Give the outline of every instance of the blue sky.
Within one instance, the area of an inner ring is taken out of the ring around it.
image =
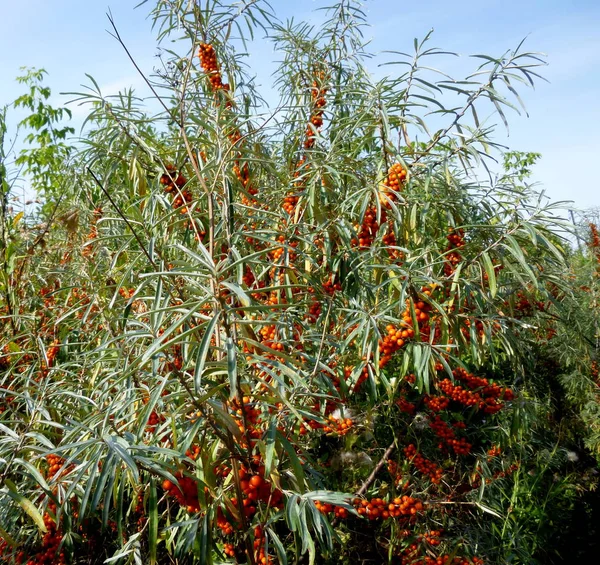
[[[534,171],[536,179],[552,200],[573,200],[577,208],[600,207],[600,181],[595,167],[600,151],[600,0],[456,0],[452,2],[437,0],[401,3],[396,0],[365,0],[364,7],[371,25],[365,35],[372,40],[371,50],[376,53],[386,50],[411,51],[414,37],[423,37],[430,29],[434,29],[432,45],[460,53],[463,58],[438,63],[457,77],[477,67],[477,60],[465,56],[476,52],[499,56],[527,37],[525,49],[547,53],[549,65],[541,71],[550,83],[539,82],[534,90],[521,90],[530,117],[509,115],[510,135],[501,127],[497,129],[496,140],[517,150],[541,152],[543,156]],[[0,73],[3,78],[0,90],[0,106],[21,94],[20,86],[13,80],[21,66],[43,67],[49,72],[48,83],[53,91],[53,102],[60,105],[69,99],[58,93],[81,90],[81,84],[88,83],[85,73],[92,74],[106,94],[133,85],[141,95],[149,94],[119,45],[106,31],[109,26],[105,13],[110,8],[123,38],[143,70],[150,73],[156,64],[156,43],[147,14],[152,1],[135,10],[139,0],[0,0],[4,24],[0,39]],[[316,8],[330,4],[333,0],[272,0],[271,4],[280,18],[318,19],[312,12]],[[266,61],[277,58],[270,45],[256,49],[249,62],[267,68]],[[376,72],[394,72],[395,67],[384,67]],[[260,75],[258,80],[268,86],[268,76]],[[74,112],[80,120],[84,109]]]

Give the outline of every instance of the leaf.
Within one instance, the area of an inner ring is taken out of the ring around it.
[[[238,394],[238,386],[237,363],[237,348],[231,337],[227,337],[226,343],[227,369],[227,373],[229,378],[230,388],[230,399],[236,398]]]
[[[501,244],[504,248],[508,250],[512,256],[516,259],[522,268],[529,277],[531,282],[537,290],[538,284],[537,278],[527,263],[523,251],[521,247],[518,243],[513,236],[508,235],[506,238],[507,244]]]
[[[486,251],[482,255],[484,268],[488,278],[488,282],[492,298],[496,297],[497,288],[495,270],[493,264],[489,255]]]
[[[277,424],[274,418],[269,424],[269,428],[266,439],[265,444],[264,462],[265,470],[265,475],[268,476],[271,474],[271,469],[273,461],[273,456],[275,452],[276,440],[277,428]]]
[[[15,215],[12,222],[13,228],[17,227],[17,226],[22,218],[24,217],[24,212],[22,211]]]
[[[194,372],[194,387],[196,394],[200,391],[202,376],[204,371],[206,360],[210,346],[211,339],[216,325],[220,316],[220,311],[218,311],[211,319],[208,323],[198,350]]]
[[[11,537],[9,533],[0,526],[0,538],[2,538],[10,547],[17,548],[19,547],[19,543]]]
[[[149,361],[156,354],[168,348],[175,343],[180,341],[185,336],[195,332],[197,328],[191,328],[175,336],[172,340],[166,341],[168,337],[181,327],[188,320],[195,315],[195,308],[191,308],[181,317],[176,319],[171,325],[160,337],[155,339],[151,345],[146,350],[139,360],[139,364],[143,365]]]
[[[286,522],[289,528],[293,532],[297,532],[299,528],[300,523],[299,516],[299,498],[296,494],[290,493],[286,500],[285,511],[285,516]]]
[[[270,526],[266,530],[268,534],[269,539],[273,544],[279,560],[280,565],[288,565],[287,557],[285,549],[281,541],[275,532]]]
[[[46,481],[38,469],[28,461],[24,460],[20,458],[15,458],[14,461],[15,464],[19,464],[26,468],[27,470],[41,487],[46,491],[49,492],[50,488]]]
[[[350,504],[353,498],[351,494],[336,491],[318,490],[304,493],[301,497],[311,500],[316,500],[339,506],[343,506],[349,508],[353,508]]]
[[[18,492],[16,485],[9,479],[5,479],[5,484],[8,489],[7,494],[16,501],[31,518],[42,533],[46,533],[47,531],[42,515],[40,513],[32,502],[24,496]]]
[[[139,481],[139,472],[135,462],[127,450],[128,446],[123,438],[116,436],[111,436],[107,434],[103,434],[103,439],[108,447],[123,461],[133,474],[136,481]],[[125,442],[125,446],[121,444]]]
[[[150,490],[148,502],[148,527],[149,561],[150,565],[155,565],[157,561],[157,548],[158,526],[157,493],[155,479],[151,477],[150,484]]]
[[[250,298],[242,288],[238,285],[234,283],[228,282],[222,282],[221,285],[225,287],[234,292],[240,301],[241,305],[245,307],[250,306],[252,302]]]
[[[484,512],[492,515],[498,518],[502,518],[502,516],[495,511],[484,505],[479,502],[475,502],[474,504]]]
[[[291,464],[295,479],[298,483],[297,487],[300,493],[302,492],[305,479],[302,463],[300,461],[293,446],[282,433],[278,429],[277,436],[282,446],[290,459],[290,464]]]
[[[237,424],[230,414],[225,410],[223,408],[218,400],[212,399],[207,399],[207,403],[210,405],[214,412],[215,417],[219,422],[225,426],[237,441],[241,441],[242,438],[241,433]]]

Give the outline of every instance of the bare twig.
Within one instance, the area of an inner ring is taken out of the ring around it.
[[[118,41],[125,51],[128,57],[136,69],[148,86],[156,98],[163,107],[169,116],[181,127],[181,125],[173,115],[161,98],[152,84],[141,70],[125,44],[119,33],[111,13],[109,9],[107,16],[115,33],[110,34]]]
[[[153,267],[158,270],[158,267],[139,236],[126,216],[100,181],[89,167],[87,167],[88,172],[105,195],[116,211],[126,224],[128,226],[139,245]]]
[[[357,496],[362,496],[370,485],[374,480],[377,474],[385,464],[395,447],[396,441],[394,440],[386,450],[381,458],[370,474],[367,478],[363,483],[361,487],[357,492]]]

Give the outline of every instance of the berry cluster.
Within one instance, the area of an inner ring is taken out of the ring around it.
[[[446,250],[446,258],[444,266],[444,273],[447,277],[451,277],[454,273],[458,265],[462,260],[462,255],[457,251],[465,245],[464,234],[464,230],[460,229],[457,230],[451,229],[450,233],[447,237],[448,243]]]
[[[380,191],[379,199],[382,205],[390,208],[390,203],[396,199],[398,194],[402,189],[402,187],[406,180],[407,176],[407,171],[400,163],[395,163],[389,168],[387,177],[384,179],[383,186],[383,190]]]
[[[314,323],[317,321],[322,311],[321,303],[318,301],[313,301],[310,305],[306,314],[305,317],[309,322]]]
[[[263,293],[261,292],[256,292],[263,288],[267,285],[266,281],[262,280],[257,280],[251,268],[247,264],[242,279],[247,288],[256,291],[251,293],[251,296],[256,300],[261,300]]]
[[[416,412],[416,404],[409,402],[405,397],[400,397],[396,402],[396,404],[399,408],[401,412],[412,415]]]
[[[432,546],[437,546],[441,544],[440,538],[443,532],[439,530],[431,530],[431,531],[424,533],[423,536],[417,536],[417,540],[419,543],[423,541],[428,544]]]
[[[402,314],[402,323],[401,327],[397,327],[392,324],[386,326],[387,335],[385,335],[379,345],[380,357],[379,367],[383,367],[390,361],[393,354],[404,346],[406,341],[414,337],[415,333],[411,308],[411,300],[407,298],[405,309]],[[429,335],[429,323],[431,306],[420,300],[414,304],[414,313],[422,339]],[[428,296],[431,294],[431,289],[425,288],[422,292]]]
[[[452,400],[461,404],[467,407],[474,406],[479,406],[481,399],[480,395],[471,391],[465,389],[458,385],[454,385],[450,379],[445,379],[438,383],[438,388]],[[448,401],[448,398],[443,399]],[[441,399],[445,397],[440,397]]]
[[[380,223],[377,218],[377,209],[373,206],[369,206],[365,212],[362,223],[358,230],[357,239],[352,240],[353,244],[359,246],[359,248],[364,249],[371,247],[376,237],[380,227]],[[381,223],[384,223],[386,219],[384,211],[382,211],[380,219]]]
[[[389,503],[380,498],[375,498],[368,500],[358,498],[354,500],[354,505],[359,515],[364,516],[371,520],[406,517],[412,517],[426,509],[424,503],[417,499],[406,495],[403,496],[395,498]]]
[[[222,76],[220,72],[215,50],[212,44],[200,43],[198,55],[200,59],[201,65],[210,82],[211,88],[215,93],[222,90],[226,92],[230,91],[230,84],[222,82]],[[241,162],[241,155],[238,151],[233,168],[233,172],[245,190],[251,196],[250,200],[246,195],[242,195],[242,204],[249,206],[255,205],[257,202],[253,197],[258,194],[258,189],[251,184],[249,164]],[[228,134],[229,139],[233,146],[239,145],[242,139],[242,134],[237,128],[233,128]],[[226,108],[231,108],[233,104],[232,100],[228,99],[226,103]]]
[[[518,463],[513,463],[508,467],[504,470],[496,471],[493,476],[486,479],[486,483],[488,484],[496,480],[504,478],[510,475],[520,468]]]
[[[145,430],[150,433],[155,433],[157,426],[165,421],[165,416],[159,413],[155,410],[153,410],[150,415]]]
[[[597,226],[593,223],[589,224],[590,233],[590,237],[589,246],[594,254],[600,263],[600,235]]]
[[[429,425],[433,431],[444,443],[439,444],[439,448],[443,449],[445,443],[449,447],[451,447],[457,455],[467,455],[471,452],[472,445],[464,438],[457,439],[454,430],[452,430],[448,424],[438,416],[430,420]]]
[[[314,70],[314,78],[311,89],[311,108],[309,122],[306,129],[303,145],[304,150],[310,149],[314,146],[316,138],[323,125],[323,120],[324,108],[326,105],[326,94],[328,89],[322,84],[326,78],[326,74],[324,68],[319,68]],[[296,208],[300,199],[300,195],[304,188],[304,183],[295,181],[297,192],[291,192],[287,194],[282,203],[282,208],[290,217],[294,216]],[[294,178],[298,179],[302,169],[306,162],[306,158],[303,154],[295,165]]]
[[[450,399],[446,397],[441,395],[437,396],[432,396],[426,395],[423,400],[427,408],[434,412],[439,412],[443,411],[447,408],[450,403]]]
[[[292,194],[290,194],[285,197],[283,202],[282,207],[291,217],[294,213],[300,197]]]
[[[512,474],[519,468],[519,463],[514,463],[503,470],[499,470],[494,472],[492,476],[485,479],[485,484],[490,484],[497,480],[503,479]],[[471,483],[471,489],[478,489],[481,485],[482,479],[481,475],[476,475],[473,479]]]
[[[264,345],[276,351],[284,351],[284,344],[277,339],[277,330],[275,324],[270,324],[262,327],[259,333],[261,341]]]
[[[322,514],[327,515],[333,513],[336,518],[344,519],[349,517],[349,510],[345,507],[333,505],[328,503],[324,503],[320,501],[316,501],[315,506]]]
[[[54,364],[56,358],[60,350],[60,345],[59,341],[55,339],[49,347],[47,348],[45,358],[41,360],[40,367],[40,376],[38,380],[45,378],[47,376],[50,369]]]
[[[395,461],[389,459],[387,462],[387,468],[388,472],[392,478],[397,488],[408,489],[410,485],[408,480],[403,483],[403,473],[402,469],[399,464]]]
[[[251,465],[247,466],[242,464],[238,471],[238,478],[242,494],[241,506],[245,515],[248,519],[257,513],[257,504],[264,503],[271,508],[283,508],[283,495],[282,491],[273,486],[271,482],[264,478],[265,469],[261,462],[260,455],[253,456]],[[225,516],[224,512],[219,508],[217,515],[217,525],[220,529],[223,535],[231,535],[235,529],[232,523],[233,518],[229,519]],[[239,507],[239,502],[236,496],[230,501],[233,506]]]
[[[386,208],[390,208],[392,202],[396,199],[398,194],[401,190],[407,176],[407,171],[398,163],[391,166],[387,176],[382,185],[383,189],[379,193],[379,200],[383,207],[378,218],[378,209],[374,206],[369,206],[366,210],[361,224],[357,228],[357,238],[352,239],[352,244],[362,249],[366,249],[372,246],[381,226],[387,221]],[[382,240],[388,251],[390,258],[394,260],[398,260],[402,258],[402,254],[398,249],[393,249],[397,244],[396,236],[391,226],[384,235]]]
[[[232,400],[231,403],[234,413],[234,419],[243,437],[241,445],[246,447],[254,445],[257,440],[261,438],[263,434],[261,426],[261,410],[255,407],[257,405],[251,402],[251,398],[247,396],[243,396],[241,406],[237,399]]]
[[[385,365],[391,358],[393,354],[404,346],[407,340],[413,337],[415,332],[411,327],[399,328],[390,323],[386,328],[387,333],[379,343],[379,350],[381,355],[380,362],[380,366]]]
[[[200,512],[197,483],[193,478],[186,476],[180,471],[173,476],[178,480],[176,484],[167,479],[163,480],[162,487],[168,495],[173,497],[177,500],[181,507],[185,508],[190,513]]]
[[[77,313],[77,318],[82,319],[84,315],[89,316],[93,313],[98,313],[100,309],[96,303],[90,305],[91,299],[85,289],[74,287],[70,293],[66,304],[71,307],[76,305],[79,306]],[[83,308],[83,306],[87,306],[87,308]]]
[[[296,257],[296,253],[292,250],[298,246],[298,241],[286,241],[286,235],[280,235],[276,237],[275,243],[280,245],[275,247],[269,254],[269,256],[274,263],[276,263],[280,261],[287,251],[287,256],[290,263],[294,261]]]
[[[420,549],[417,544],[413,544],[403,552],[401,564],[404,565],[482,565],[484,564],[483,560],[477,557],[468,558],[456,556],[452,557],[451,555],[445,554],[437,557],[425,556],[420,558]]]
[[[466,405],[472,405],[483,411],[487,414],[494,414],[501,410],[504,406],[503,401],[510,401],[514,400],[514,392],[509,388],[504,388],[495,383],[490,383],[488,379],[475,376],[462,368],[453,369],[453,375],[455,379],[465,383],[468,388],[472,390],[477,390],[480,392],[468,394],[471,391],[466,391],[460,387],[455,387],[452,389],[446,384],[447,395],[451,396],[451,392],[456,395],[460,402]],[[468,402],[461,402],[465,398]]]
[[[174,209],[180,209],[180,214],[187,214],[189,205],[193,199],[192,191],[188,188],[184,188],[188,181],[181,173],[177,171],[173,165],[168,164],[166,167],[166,172],[160,176],[160,184],[164,186],[164,191],[168,194],[174,194],[172,205]]]
[[[338,292],[342,292],[342,286],[339,280],[335,278],[332,274],[323,284],[323,291],[327,294],[331,296],[335,295]]]
[[[275,561],[272,557],[268,555],[265,548],[266,546],[266,542],[265,535],[263,529],[259,526],[254,527],[254,537],[253,546],[255,553],[255,559],[258,565],[274,565]]]
[[[367,381],[369,377],[369,368],[366,364],[362,369],[354,387],[354,392],[357,392],[365,381]],[[344,377],[346,381],[351,377],[353,371],[353,367],[347,365],[344,369]]]
[[[229,90],[229,85],[222,82],[222,79],[214,47],[210,44],[204,43],[200,43],[198,55],[199,56],[201,65],[205,73],[209,78],[212,90],[216,91],[221,89],[225,90]]]
[[[81,253],[83,257],[88,257],[92,256],[94,251],[92,243],[98,237],[97,224],[103,213],[102,208],[99,206],[94,209],[92,219],[90,226],[90,230],[86,238],[86,242],[83,247]]]
[[[359,498],[355,498],[352,503],[358,515],[373,521],[380,519],[384,520],[393,518],[412,517],[421,512],[425,509],[425,505],[420,500],[405,495],[405,496],[395,498],[389,502],[377,497],[369,500]],[[336,506],[328,503],[316,502],[315,505],[320,512],[326,515],[333,513],[337,518],[347,518],[349,514],[347,507]]]
[[[539,301],[534,299],[523,291],[519,290],[516,294],[516,299],[514,304],[515,316],[519,318],[524,317],[529,317],[533,316],[536,310],[543,312],[547,308],[543,301]]]
[[[258,189],[251,184],[250,171],[248,164],[240,162],[241,155],[239,152],[233,167],[234,173],[244,189],[252,198],[258,194]],[[242,200],[242,204],[249,206],[253,206],[257,204],[257,201],[253,198],[249,199],[243,194]],[[233,146],[241,140],[241,134],[237,131],[230,135]]]
[[[326,295],[333,296],[342,290],[342,286],[339,280],[332,275],[322,284],[322,290]],[[307,312],[305,318],[312,323],[315,323],[319,317],[322,311],[322,307],[319,299],[316,295],[310,304]],[[316,290],[312,287],[308,288],[309,293],[314,294]]]
[[[327,423],[323,426],[323,430],[325,433],[337,435],[342,436],[346,435],[351,429],[353,425],[352,419],[348,418],[336,418],[333,414],[328,416]]]
[[[48,468],[46,476],[47,480],[56,480],[63,476],[67,475],[74,467],[73,463],[63,469],[65,463],[65,459],[56,455],[50,454],[46,456],[46,461],[48,465]]]
[[[399,262],[404,256],[403,252],[398,249],[396,249],[397,245],[397,241],[396,236],[391,226],[390,226],[387,231],[382,238],[382,242],[386,247],[389,256],[392,261]]]
[[[311,149],[314,145],[316,136],[323,125],[323,120],[324,108],[326,104],[326,94],[328,89],[322,84],[326,78],[325,69],[315,69],[315,78],[312,84],[311,91],[312,107],[310,121],[307,126],[304,144],[304,149]]]
[[[233,526],[229,520],[225,516],[220,506],[217,511],[216,522],[217,527],[221,530],[221,532],[224,536],[228,536],[234,534],[234,530]]]
[[[234,545],[230,543],[224,543],[223,546],[223,550],[225,554],[226,555],[230,557],[235,557],[236,554]]]
[[[297,205],[300,199],[300,194],[304,189],[304,182],[298,179],[302,173],[302,169],[308,167],[305,156],[301,156],[296,163],[294,173],[293,175],[295,180],[294,184],[297,190],[297,193],[290,193],[283,199],[282,208],[287,212],[289,216],[293,216]]]
[[[415,444],[409,444],[404,450],[404,454],[421,473],[429,477],[433,484],[439,484],[443,475],[443,470],[433,462],[423,457],[417,450]]]

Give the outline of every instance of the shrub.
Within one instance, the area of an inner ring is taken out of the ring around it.
[[[546,555],[542,534],[556,508],[566,509],[576,495],[571,481],[551,482],[560,454],[533,424],[544,408],[523,379],[533,343],[555,322],[528,323],[529,309],[569,288],[565,276],[565,248],[553,209],[522,183],[524,171],[507,172],[491,184],[478,181],[474,171],[500,153],[478,114],[492,107],[504,122],[516,82],[533,83],[540,57],[517,49],[498,58],[487,57],[467,81],[450,80],[422,63],[445,53],[416,40],[414,55],[394,54],[403,73],[376,80],[368,73],[361,31],[366,22],[358,4],[344,0],[331,8],[319,29],[291,22],[282,25],[263,3],[198,5],[159,0],[151,11],[161,39],[177,38],[161,73],[147,79],[161,111],[153,115],[131,91],[105,98],[95,82],[77,101],[91,104],[86,134],[76,151],[57,149],[47,167],[30,171],[46,183],[42,226],[9,211],[7,169],[3,169],[2,285],[3,345],[0,410],[2,557],[9,563],[400,563],[405,564],[532,563]],[[283,56],[276,78],[281,98],[276,111],[270,111],[255,90],[239,51],[260,27]]]

